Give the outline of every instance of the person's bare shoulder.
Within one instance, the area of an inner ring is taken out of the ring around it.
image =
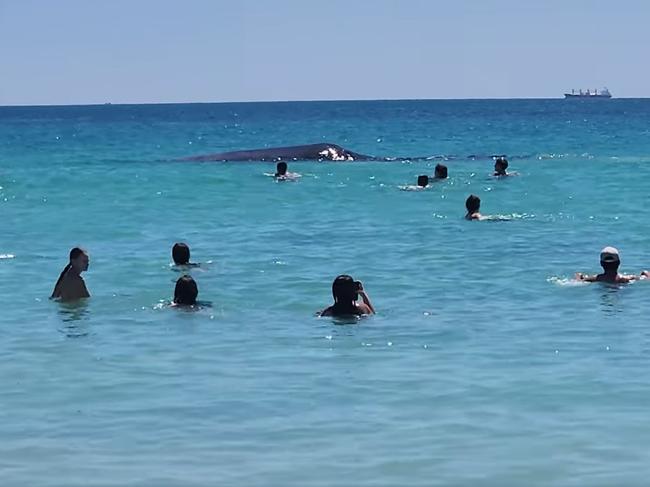
[[[330,307],[328,307],[318,313],[318,316],[323,317],[332,316],[332,308]]]
[[[617,282],[622,283],[629,283],[639,279],[639,276],[633,275],[619,275],[617,281]]]

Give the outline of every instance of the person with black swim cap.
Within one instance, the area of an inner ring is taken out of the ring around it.
[[[494,174],[492,175],[500,177],[508,175],[507,170],[508,166],[508,162],[506,158],[504,157],[498,157],[495,161],[494,170]]]
[[[426,189],[430,187],[430,179],[428,175],[419,175],[417,178],[417,184],[413,185],[405,185],[399,186],[399,189],[403,191],[418,191]]]
[[[61,273],[52,292],[51,299],[59,299],[62,301],[71,301],[91,297],[83,279],[81,273],[87,271],[89,266],[89,257],[86,251],[80,248],[76,247],[69,252],[69,262]]]
[[[190,275],[185,275],[178,279],[175,286],[174,295],[172,306],[190,307],[197,305],[198,287],[194,279]]]
[[[339,275],[334,281],[332,285],[332,294],[335,302],[332,305],[320,312],[320,316],[325,317],[329,316],[333,317],[360,316],[375,314],[375,310],[361,282],[354,280],[350,275]],[[362,302],[356,302],[361,297]]]
[[[465,204],[467,212],[464,219],[471,220],[480,220],[483,218],[480,212],[480,207],[481,201],[479,197],[472,194],[467,199]]]
[[[192,263],[190,261],[190,248],[186,243],[178,242],[173,245],[172,250],[172,257],[175,265],[179,267],[195,267],[200,264]]]
[[[287,172],[288,168],[287,162],[281,161],[277,163],[275,176],[276,178],[285,176]]]
[[[496,158],[494,167],[494,171],[493,176],[498,177],[516,176],[519,174],[516,172],[507,172],[508,165],[508,161],[505,157],[501,156]]]
[[[434,179],[446,179],[448,176],[448,167],[442,164],[438,164],[435,166],[434,175]]]
[[[301,174],[288,172],[288,167],[287,163],[283,161],[279,161],[276,166],[276,172],[273,177],[278,181],[293,181],[300,177],[301,177]]]

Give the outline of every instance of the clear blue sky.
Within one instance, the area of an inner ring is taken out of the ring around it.
[[[569,88],[601,88],[607,85],[615,96],[636,97],[650,96],[650,64],[647,57],[650,44],[650,2],[646,0],[621,0],[613,2],[570,0],[448,0],[377,0],[373,1],[331,0],[154,1],[150,0],[0,0],[0,104],[56,104],[279,100],[429,98],[558,97]]]

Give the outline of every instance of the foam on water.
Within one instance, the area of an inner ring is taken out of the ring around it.
[[[566,277],[579,272],[597,272],[600,248],[614,244],[622,253],[622,272],[631,273],[650,267],[647,201],[650,101],[616,100],[605,102],[450,101],[0,108],[0,209],[2,216],[0,282],[0,358],[0,473],[4,485],[74,486],[99,485],[298,485],[302,486],[451,485],[535,486],[646,485],[649,474],[650,332],[647,325],[648,281],[626,286],[581,285]],[[426,191],[406,193],[397,187],[433,171],[437,161],[335,163],[291,162],[288,169],[305,175],[295,184],[278,184],[263,175],[274,167],[268,163],[170,163],[188,155],[251,148],[331,141],[358,152],[399,157],[422,154],[508,155],[516,178],[492,179],[492,158],[447,157],[450,178]],[[379,315],[342,326],[314,314],[331,303],[331,281],[339,273],[349,273],[363,282]],[[213,306],[188,313],[168,307],[179,273],[169,267],[171,244],[187,240],[194,261],[213,264],[190,270],[199,287],[199,297]],[[72,247],[80,244],[90,252],[90,269],[84,276],[93,298],[70,307],[47,299]],[[496,225],[464,221],[464,201],[471,192],[481,196],[483,213],[509,217],[511,221]]]

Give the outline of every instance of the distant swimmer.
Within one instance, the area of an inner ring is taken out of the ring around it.
[[[619,252],[615,247],[607,247],[603,248],[600,254],[600,264],[602,267],[604,272],[597,275],[588,275],[581,273],[576,273],[575,279],[586,282],[602,282],[616,284],[624,284],[639,279],[640,276],[619,274],[618,271],[620,264],[620,257]]]
[[[484,215],[480,213],[480,207],[481,201],[479,197],[475,195],[470,195],[467,199],[465,204],[467,212],[465,216],[465,220],[489,221],[493,222],[508,221],[512,221],[513,217],[506,215]]]
[[[434,171],[434,179],[447,179],[448,177],[448,167],[442,164],[437,164]]]
[[[508,160],[504,157],[498,157],[495,162],[494,171],[493,176],[498,177],[515,176],[519,174],[515,172],[507,173],[508,164]]]
[[[417,179],[417,185],[405,185],[398,187],[402,190],[407,191],[416,191],[428,188],[430,180],[429,181],[429,176],[425,175],[420,175]]]
[[[358,316],[370,315],[375,314],[375,310],[371,303],[369,298],[360,281],[355,281],[350,275],[339,275],[334,281],[332,285],[332,293],[334,300],[334,304],[321,312],[320,316],[326,317],[328,316],[335,317]],[[362,302],[357,302],[360,296]]]
[[[186,243],[178,242],[173,245],[172,250],[172,256],[175,266],[194,267],[200,265],[198,264],[190,262],[190,248]]]
[[[464,219],[471,220],[482,220],[484,217],[480,213],[480,207],[481,201],[479,197],[472,194],[467,199],[465,204],[467,212]]]
[[[276,172],[273,177],[278,181],[294,181],[301,177],[301,174],[288,172],[288,166],[286,162],[281,161],[276,164]]]
[[[90,297],[81,273],[87,271],[89,266],[89,259],[88,255],[83,249],[75,247],[70,251],[69,258],[69,262],[61,273],[52,292],[51,299],[59,299],[62,301],[71,301]]]
[[[185,275],[178,279],[175,286],[174,295],[172,306],[193,306],[197,305],[198,287],[195,281],[191,276]]]

